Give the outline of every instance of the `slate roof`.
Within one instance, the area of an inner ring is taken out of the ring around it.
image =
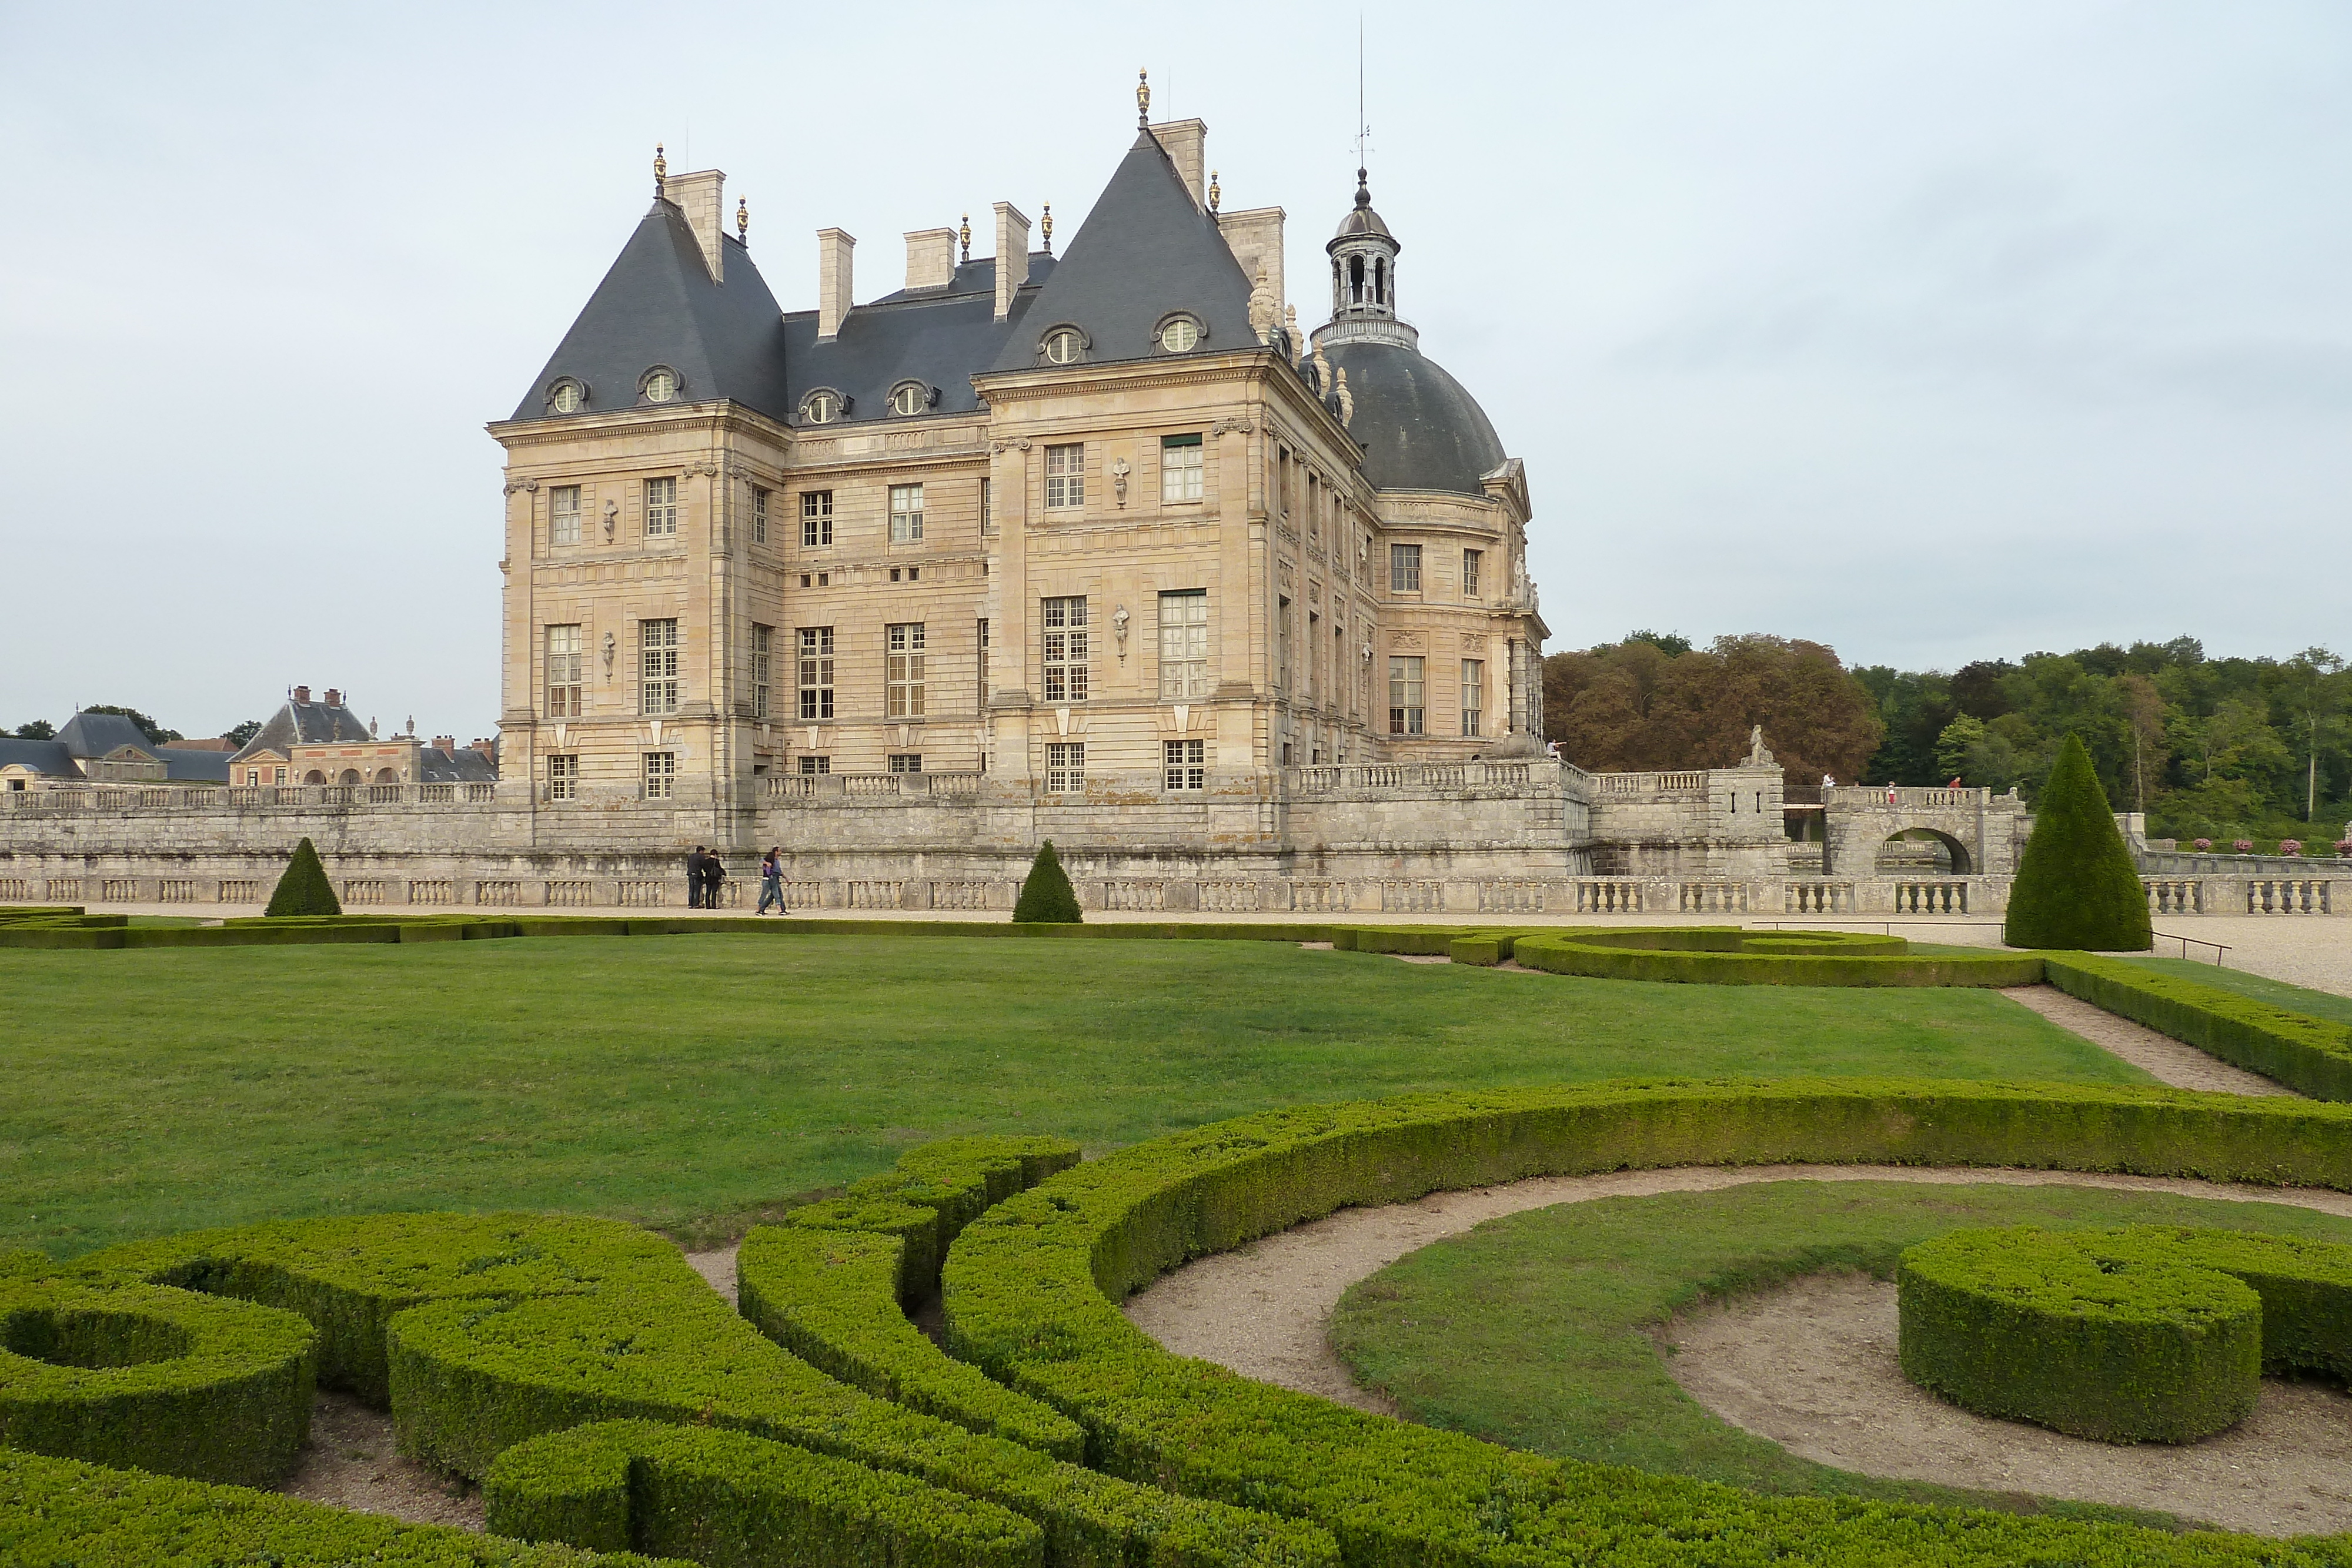
[[[1054,274],[1056,258],[1041,252],[1029,255],[1028,287],[1019,291],[1005,320],[994,319],[994,258],[962,264],[949,285],[918,291],[901,290],[851,310],[832,342],[818,341],[816,311],[793,312],[783,319],[782,340],[788,394],[795,421],[801,400],[816,388],[830,388],[851,399],[847,420],[853,422],[888,416],[888,394],[901,381],[915,379],[939,390],[933,413],[971,413],[980,405],[970,377],[996,360],[1009,337],[1017,338],[1038,283]]]
[[[155,754],[167,764],[167,779],[174,781],[228,783],[230,756],[226,751],[205,748],[190,748],[166,746],[156,749]]]
[[[143,730],[122,715],[78,712],[60,729],[56,738],[76,758],[103,758],[127,747],[154,756],[159,750],[158,743],[150,740]]]
[[[224,763],[239,761],[262,749],[284,752],[292,745],[352,743],[373,739],[364,723],[346,706],[315,703],[288,701],[246,745]]]
[[[1479,480],[1506,461],[1505,447],[1478,403],[1449,373],[1412,348],[1392,342],[1358,340],[1327,345],[1327,357],[1336,369],[1345,369],[1355,408],[1349,433],[1367,448],[1360,469],[1376,489],[1440,489],[1472,495],[1484,494]]]
[[[56,739],[39,740],[0,737],[0,768],[21,765],[45,776],[73,779],[82,777],[79,768],[63,743]]]
[[[589,388],[582,413],[606,413],[638,406],[638,381],[648,369],[665,363],[681,376],[680,402],[691,402],[727,398],[782,421],[790,418],[794,405],[784,386],[783,331],[779,308],[740,240],[721,236],[721,281],[713,284],[698,243],[678,206],[657,198],[515,412],[515,420],[557,418],[548,403],[547,388],[560,377],[571,376]]]
[[[1089,339],[1088,358],[1094,363],[1143,359],[1160,353],[1154,331],[1167,315],[1182,309],[1200,319],[1203,352],[1259,346],[1248,318],[1252,283],[1222,237],[1212,215],[1194,205],[1189,188],[1156,137],[1143,130],[1129,149],[1060,260],[1027,308],[1025,330],[1010,333],[991,369],[1011,371],[1037,366],[1036,340],[1049,327],[1076,325]]]
[[[169,782],[227,782],[229,757],[225,752],[151,744],[137,727],[121,716],[78,714],[53,740],[0,738],[0,768],[20,763],[47,777],[80,780],[88,777],[80,765],[81,758],[101,758],[127,746],[164,763]],[[128,739],[113,727],[119,726],[130,735]],[[100,745],[104,749],[81,749]]]
[[[461,747],[452,750],[427,747],[419,748],[419,782],[494,782],[498,777],[496,766],[479,752],[469,747]]]

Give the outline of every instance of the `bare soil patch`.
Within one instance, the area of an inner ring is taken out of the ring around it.
[[[321,1389],[315,1396],[310,1440],[294,1472],[277,1488],[283,1494],[353,1511],[394,1517],[404,1522],[449,1526],[477,1532],[485,1531],[484,1507],[478,1490],[470,1483],[397,1454],[391,1415],[344,1393]]]
[[[2251,1095],[2293,1096],[2295,1092],[2267,1078],[2221,1061],[2204,1051],[2107,1011],[2049,985],[2002,989],[2002,995],[2174,1087]]]
[[[2195,1444],[2108,1445],[1975,1415],[1912,1385],[1898,1369],[1895,1286],[1864,1275],[1837,1270],[1684,1314],[1656,1334],[1676,1384],[1717,1416],[1818,1462],[1870,1475],[2127,1506],[2170,1513],[2223,1528],[2274,1535],[2352,1530],[2352,1396],[2321,1385],[2265,1379],[2258,1409],[2235,1427]]]

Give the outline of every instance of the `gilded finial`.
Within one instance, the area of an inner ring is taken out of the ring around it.
[[[968,263],[971,235],[969,213],[963,214],[959,235],[961,247],[961,261]]]
[[[657,143],[654,169],[656,198],[663,197],[666,193],[666,160],[662,144]]]
[[[1148,128],[1150,91],[1148,82],[1148,69],[1139,69],[1139,83],[1136,92],[1139,112],[1139,124]]]
[[[736,221],[739,233],[739,240],[748,246],[748,204],[746,199],[739,197],[739,208],[736,216]]]
[[[1213,214],[1218,210],[1221,198],[1218,172],[1213,170],[1208,191],[1208,205]]]
[[[1041,219],[1041,232],[1045,252],[1050,256],[1053,231],[1054,227],[1050,202],[1044,204]]]

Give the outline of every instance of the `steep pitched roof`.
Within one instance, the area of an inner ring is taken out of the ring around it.
[[[226,783],[229,779],[229,754],[224,750],[166,746],[156,749],[156,754],[166,765],[168,780],[174,781]]]
[[[1160,353],[1153,330],[1171,311],[1189,311],[1202,321],[1202,350],[1213,351],[1257,345],[1247,316],[1252,285],[1207,213],[1196,206],[1184,182],[1160,142],[1148,131],[1140,132],[1025,314],[1027,330],[1010,333],[992,369],[1010,371],[1037,365],[1036,336],[1054,325],[1076,325],[1090,340],[1089,358],[1097,362],[1142,359]]]
[[[79,779],[83,777],[74,758],[63,743],[56,739],[39,740],[0,737],[0,768],[21,766],[43,776],[65,779]]]
[[[695,235],[680,209],[657,198],[515,412],[515,420],[554,418],[546,390],[559,377],[570,375],[590,391],[583,413],[610,413],[637,406],[639,378],[654,365],[667,365],[680,374],[684,402],[730,399],[780,420],[789,417],[780,309],[742,243],[721,236],[721,280],[713,282]]]
[[[121,715],[78,712],[62,727],[56,738],[76,758],[104,758],[128,747],[152,757],[158,755],[158,743],[150,740],[142,730],[126,716]]]
[[[962,263],[949,284],[931,289],[897,292],[855,308],[844,319],[835,340],[818,340],[815,311],[796,312],[783,319],[783,340],[788,393],[795,409],[810,391],[826,386],[851,398],[850,421],[888,418],[887,396],[899,381],[919,380],[940,390],[931,412],[943,414],[973,412],[980,402],[970,378],[993,362],[1036,295],[1036,282],[1052,275],[1055,257],[1031,252],[1026,278],[1005,321],[994,319],[994,259]]]
[[[284,754],[292,745],[360,742],[372,738],[366,725],[345,706],[288,701],[228,762],[240,761],[254,753],[267,749]]]

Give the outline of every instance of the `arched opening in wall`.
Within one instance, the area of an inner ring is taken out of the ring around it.
[[[343,785],[358,785],[362,781],[361,773],[352,768],[342,770],[339,782]]]
[[[373,782],[380,785],[396,784],[399,780],[396,771],[391,768],[383,768],[377,771]]]
[[[1384,259],[1377,259],[1374,267],[1374,302],[1384,305],[1388,303],[1388,279]]]
[[[1362,256],[1350,257],[1349,263],[1349,303],[1362,303],[1365,298],[1365,269]]]
[[[1972,873],[1972,865],[1967,847],[1957,839],[1933,829],[1915,828],[1896,831],[1880,845],[1876,858],[1876,873],[1882,876],[1965,876]]]
[[[318,769],[311,769],[307,772],[304,778],[304,783],[311,785],[323,785],[326,781],[325,774]]]

